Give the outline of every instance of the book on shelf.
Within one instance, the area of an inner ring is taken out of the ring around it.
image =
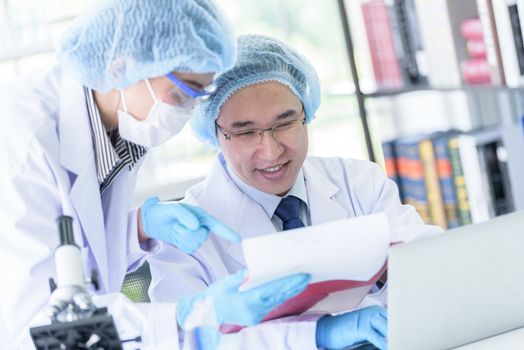
[[[484,40],[483,25],[479,17],[464,19],[460,26],[460,32],[466,43],[466,52],[467,58],[461,62],[461,70],[462,80],[467,84],[473,85],[480,84],[488,84],[492,83],[491,71],[491,67],[488,61],[488,57],[486,41]]]
[[[424,169],[424,178],[431,219],[431,224],[438,225],[445,229],[447,228],[447,222],[442,194],[434,149],[433,146],[433,140],[436,135],[435,135],[420,142],[419,146],[423,169]]]
[[[477,40],[471,39],[467,41],[467,45],[466,49],[469,56],[474,59],[486,59],[487,57],[487,51],[485,42],[482,40]]]
[[[517,36],[518,36],[516,31],[517,27],[517,18],[518,20],[518,25],[520,29],[520,39],[524,38],[524,0],[517,0],[509,1],[511,0],[506,0],[509,9],[511,20],[512,25],[514,29],[514,36],[516,39],[515,44],[518,49],[518,45],[521,45],[520,42],[517,42]]]
[[[418,16],[421,36],[426,53],[428,69],[428,78],[430,85],[436,88],[442,88],[461,86],[461,81],[459,67],[457,59],[456,47],[453,40],[452,24],[450,20],[447,1],[443,0],[415,0],[416,12]]]
[[[399,87],[418,87],[427,81],[430,88],[414,92],[409,89],[400,89],[398,94],[389,90],[385,97],[377,100],[391,100],[391,119],[389,131],[380,131],[382,139],[392,140],[383,144],[386,170],[390,178],[397,183],[402,201],[413,205],[426,222],[448,227],[482,221],[512,210],[524,209],[524,159],[521,154],[522,135],[515,136],[515,123],[507,125],[521,113],[524,100],[519,92],[512,89],[484,89],[460,88],[472,84],[483,84],[495,87],[504,86],[524,86],[524,55],[523,26],[524,0],[368,0],[360,3],[369,50],[378,89],[392,89]],[[443,133],[442,137],[431,134],[425,135],[416,142],[405,137],[391,139],[398,135],[409,135],[448,129],[475,130],[471,132]],[[510,128],[489,141],[484,139],[489,132],[478,127],[500,125]],[[368,107],[375,105],[378,94],[370,96]]]
[[[494,67],[498,68],[497,61],[489,57],[497,54],[493,52],[498,49],[491,27],[491,23],[487,8],[486,0],[446,0],[449,20],[451,27],[453,45],[455,49],[455,55],[457,62],[461,67],[461,71],[467,70],[468,75],[462,74],[462,82],[464,85],[479,84],[500,84],[500,76],[496,74],[498,71]],[[472,39],[475,40],[483,40],[486,45],[487,56],[485,60],[476,60],[472,62],[467,50],[468,41]]]
[[[524,6],[524,1],[516,0],[369,0],[362,3],[361,7],[377,89],[391,89],[403,87],[429,85],[435,88],[451,88],[463,85],[478,84],[504,85],[508,79],[508,86],[524,83],[520,78],[524,73],[524,54],[519,6],[511,2],[521,2],[520,6]]]
[[[396,158],[397,160],[395,145],[395,140],[389,140],[391,141],[386,141],[382,143],[382,148],[384,160],[384,165],[386,172],[387,176],[397,184],[401,183],[400,182]],[[397,186],[399,191],[399,197],[403,202],[404,197],[400,186]]]
[[[495,128],[463,132],[452,130],[445,132],[437,132],[411,137],[404,137],[385,142],[385,148],[390,148],[385,153],[388,175],[397,182],[404,203],[413,205],[426,223],[438,225],[446,229],[456,227],[460,225],[485,221],[495,216],[514,211],[507,160],[500,130]]]
[[[489,220],[492,215],[490,194],[485,189],[488,185],[485,175],[485,169],[480,161],[477,145],[477,141],[474,135],[460,135],[458,138],[459,149],[466,188],[468,195],[470,210],[473,224]]]
[[[501,130],[497,126],[475,130],[462,134],[458,137],[459,149],[470,207],[472,222],[476,223],[488,220],[493,217],[511,212],[514,208],[512,197],[512,190],[507,165],[507,155]]]
[[[451,151],[449,143],[450,139],[456,135],[459,131],[449,131],[441,135],[433,140],[433,145],[437,167],[437,171],[440,185],[447,224],[448,229],[454,228],[460,226],[461,222],[459,219],[459,210],[456,192],[456,187],[454,183],[454,178]],[[455,164],[455,166],[460,166],[460,164]]]
[[[371,0],[361,4],[361,8],[366,32],[368,45],[372,63],[373,71],[376,83],[379,89],[393,89],[403,87],[403,80],[399,60],[397,59],[394,42],[388,10],[384,0]]]
[[[500,50],[502,63],[504,70],[505,81],[508,86],[515,87],[524,84],[524,44],[521,26],[521,20],[522,12],[519,11],[519,7],[516,0],[503,0],[492,2],[497,34],[500,45],[504,49]]]
[[[486,45],[487,58],[490,74],[490,83],[493,85],[505,85],[505,79],[501,56],[501,52],[499,40],[497,32],[493,3],[502,0],[476,0],[478,15],[482,25],[483,35],[484,41]]]
[[[414,0],[385,0],[388,10],[391,28],[396,55],[400,65],[403,78],[404,86],[423,86],[427,85],[427,66],[425,62],[425,55],[419,29]]]
[[[429,204],[425,187],[423,168],[418,146],[418,140],[397,139],[395,145],[397,158],[398,178],[398,184],[403,194],[403,203],[412,205],[426,223],[431,222],[429,208]]]
[[[457,205],[457,213],[459,225],[471,224],[472,222],[468,196],[460,156],[458,138],[456,134],[448,139],[448,148],[451,165],[453,184]]]
[[[477,41],[484,42],[483,26],[480,18],[476,17],[467,18],[462,21],[460,25],[460,32],[463,37],[467,40]]]
[[[404,203],[412,205],[426,223],[435,224],[446,228],[447,226],[437,170],[436,162],[431,139],[438,134],[431,134],[397,139],[393,141],[396,157],[396,169],[398,169],[397,184],[400,189]]]
[[[496,216],[510,213],[514,210],[510,186],[509,176],[507,168],[507,152],[500,139],[496,141],[490,142],[481,146],[481,155],[486,166],[486,170],[493,206],[494,215]]]
[[[472,58],[466,60],[461,63],[461,72],[463,81],[468,85],[487,84],[491,84],[491,68],[486,58]]]

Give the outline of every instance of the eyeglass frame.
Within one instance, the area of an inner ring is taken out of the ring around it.
[[[203,91],[195,89],[191,87],[186,84],[175,75],[171,72],[167,74],[166,73],[166,77],[177,87],[194,100],[194,104],[197,104],[208,98],[212,93],[212,91]],[[213,90],[212,86],[210,89]]]
[[[215,120],[215,126],[220,132],[224,137],[227,141],[231,142],[231,136],[235,136],[247,133],[248,132],[256,132],[260,137],[260,141],[254,146],[257,146],[261,144],[265,132],[269,132],[274,139],[278,142],[280,142],[275,135],[275,130],[278,126],[300,122],[302,125],[306,125],[307,123],[304,113],[305,113],[303,105],[302,104],[302,109],[299,118],[292,120],[273,124],[271,127],[262,129],[248,129],[240,131],[233,132],[222,127],[217,123],[217,120]],[[227,134],[223,131],[226,131],[230,134]]]

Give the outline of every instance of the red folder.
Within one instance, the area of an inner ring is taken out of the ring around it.
[[[320,301],[327,297],[331,293],[364,286],[373,286],[387,269],[387,261],[383,266],[372,278],[367,281],[343,280],[334,280],[314,283],[309,285],[303,292],[287,301],[274,309],[265,317],[263,321],[266,321],[293,315],[298,315],[308,310]],[[225,334],[239,331],[244,327],[236,325],[227,324],[220,326],[220,331]]]

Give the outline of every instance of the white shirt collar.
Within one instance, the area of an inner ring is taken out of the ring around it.
[[[252,186],[247,184],[236,175],[234,171],[225,160],[222,153],[219,153],[219,158],[226,171],[232,180],[239,189],[263,208],[269,218],[273,217],[274,213],[282,198],[279,196],[261,191]],[[300,199],[308,206],[309,206],[304,176],[301,167],[294,184],[285,197],[292,195]]]

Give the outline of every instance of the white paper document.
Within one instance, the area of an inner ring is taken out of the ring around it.
[[[249,273],[247,280],[240,289],[245,290],[269,281],[295,273],[305,272],[312,275],[312,283],[334,280],[344,280],[367,281],[379,271],[386,261],[388,249],[391,241],[390,229],[387,217],[382,213],[348,219],[282,232],[249,238],[242,241],[243,253]]]

